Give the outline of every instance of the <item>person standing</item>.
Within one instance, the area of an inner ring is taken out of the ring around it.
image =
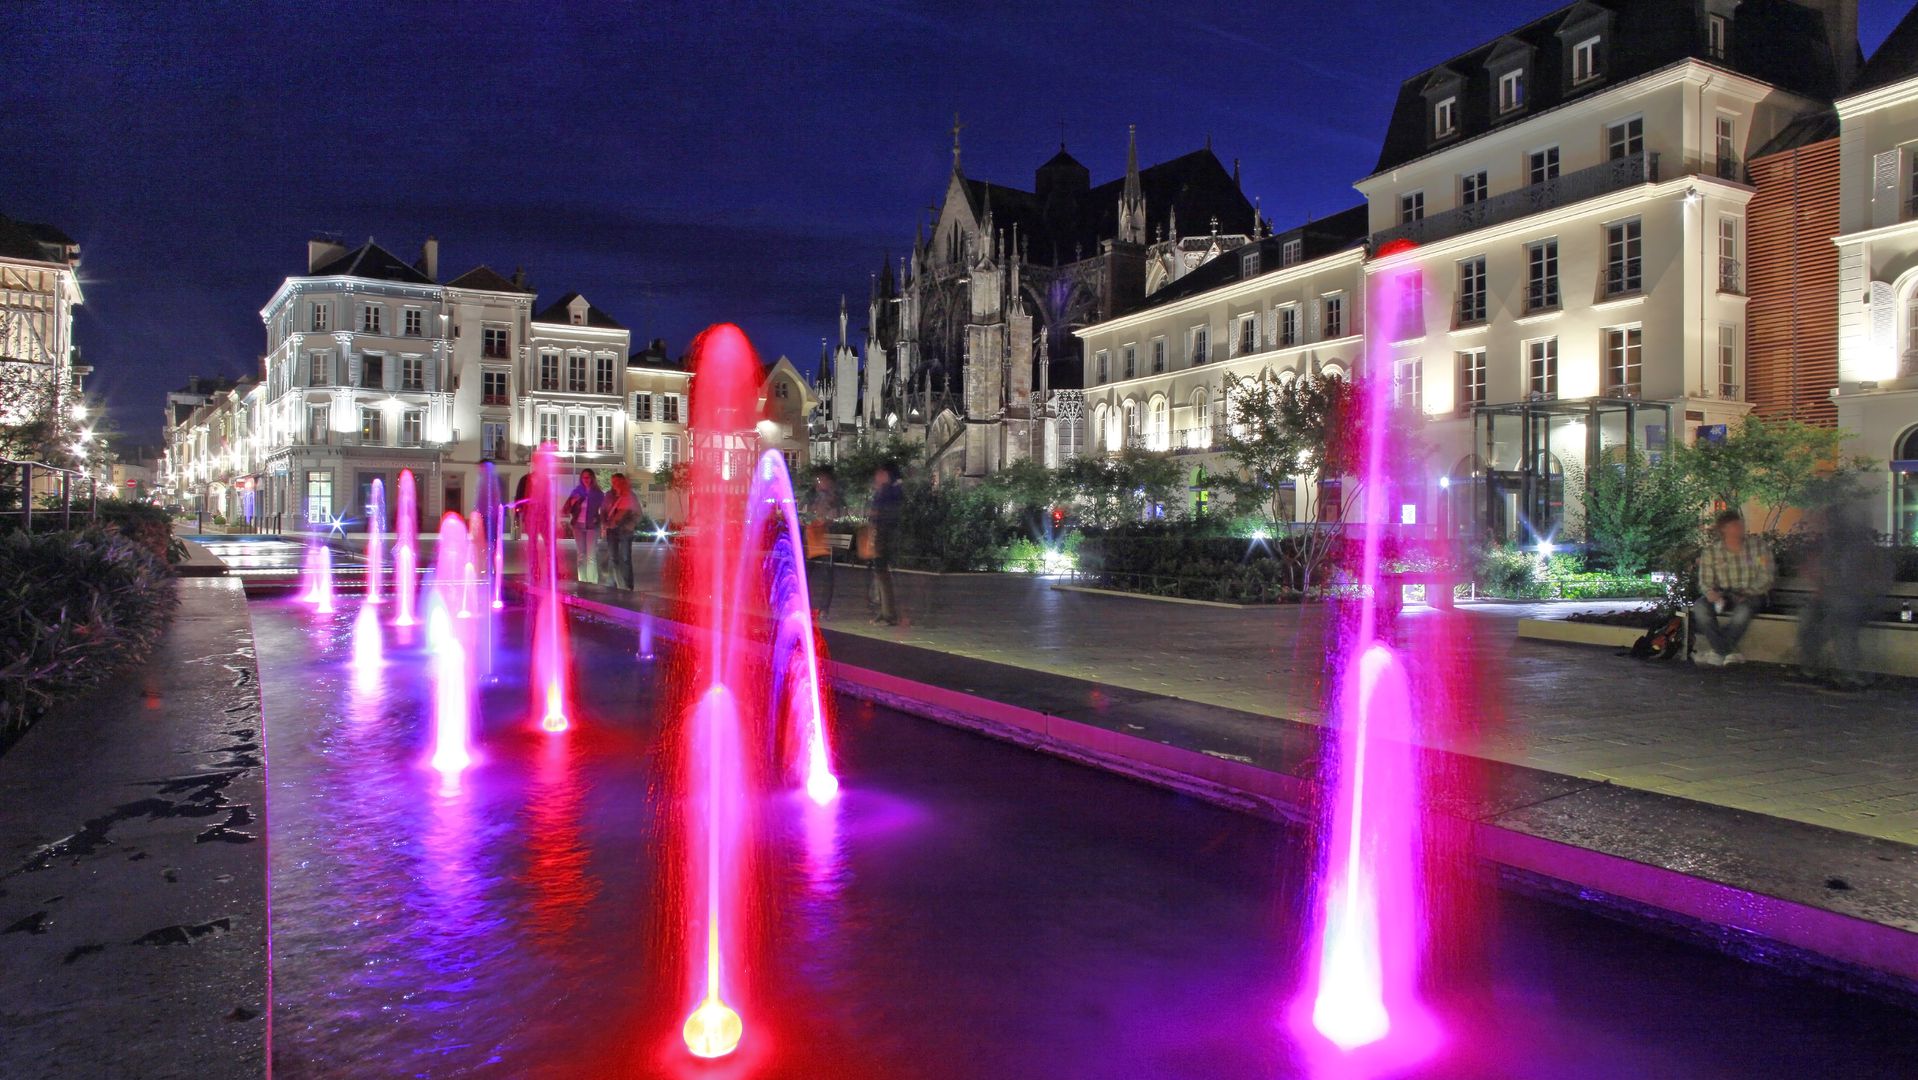
[[[1815,515],[1816,540],[1804,574],[1814,589],[1811,599],[1799,617],[1798,646],[1802,674],[1827,681],[1841,689],[1860,689],[1872,681],[1864,669],[1859,637],[1875,603],[1890,589],[1892,576],[1889,550],[1879,545],[1856,505],[1841,502],[1821,508]]]
[[[818,562],[823,566],[810,593],[816,620],[828,618],[834,593],[834,568],[829,536],[830,527],[844,512],[844,504],[832,465],[820,464],[812,470],[812,484],[802,508],[805,517],[804,530],[805,556],[808,562]]]
[[[512,526],[511,538],[515,541],[520,540],[524,524],[524,519],[529,503],[532,474],[530,471],[521,475],[516,483],[514,499],[510,507]]]
[[[606,549],[615,587],[629,591],[634,589],[632,553],[633,538],[641,517],[637,501],[627,478],[621,473],[615,473],[610,479],[602,517]]]
[[[570,526],[576,547],[576,580],[585,583],[597,583],[596,544],[603,507],[604,494],[599,487],[595,471],[586,468],[580,474],[579,480],[561,508]]]
[[[1711,667],[1743,663],[1746,658],[1736,649],[1756,615],[1762,611],[1777,574],[1770,544],[1762,537],[1749,536],[1741,515],[1735,510],[1725,510],[1714,521],[1713,534],[1698,561],[1699,588],[1703,594],[1691,610],[1694,629],[1705,638],[1706,647],[1696,651],[1694,661]]]
[[[898,621],[892,573],[903,503],[903,491],[899,478],[899,466],[888,461],[876,469],[872,481],[872,495],[868,513],[867,527],[870,531],[870,562],[876,613],[872,621],[877,624],[896,625]]]

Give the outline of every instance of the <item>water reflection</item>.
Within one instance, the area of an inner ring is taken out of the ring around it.
[[[580,826],[587,788],[576,764],[576,742],[565,739],[540,739],[532,781],[526,793],[526,867],[523,878],[529,887],[527,931],[543,946],[557,950],[571,937],[600,888],[589,870],[590,851]]]

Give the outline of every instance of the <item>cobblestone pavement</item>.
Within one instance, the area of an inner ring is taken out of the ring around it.
[[[1434,614],[1416,609],[1400,621],[1399,639],[1412,653],[1431,653],[1444,639],[1462,642],[1456,654],[1481,684],[1472,725],[1431,740],[1450,750],[1908,843],[1918,843],[1918,682],[1892,679],[1861,693],[1839,693],[1797,679],[1776,665],[1715,669],[1637,661],[1606,648],[1518,640],[1515,619],[1564,605],[1467,604],[1456,634]],[[1326,614],[1322,608],[1235,609],[1053,590],[1047,580],[1015,575],[895,575],[903,623],[895,628],[867,623],[865,572],[841,565],[828,626],[841,631],[1268,715],[1317,722],[1320,718]],[[636,557],[642,590],[659,581],[656,549],[641,544]]]

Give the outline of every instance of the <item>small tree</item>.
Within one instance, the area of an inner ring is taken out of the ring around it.
[[[870,499],[870,482],[880,466],[890,461],[907,470],[920,462],[925,452],[925,445],[895,434],[882,439],[869,433],[859,439],[840,448],[833,466],[847,513],[856,516],[863,513]]]
[[[1072,459],[1056,473],[1061,487],[1070,492],[1083,520],[1097,527],[1111,528],[1143,519],[1151,505],[1179,506],[1183,495],[1183,470],[1169,453],[1128,448],[1115,457],[1094,455]]]
[[[1810,508],[1814,487],[1822,478],[1851,476],[1870,466],[1866,460],[1842,455],[1845,432],[1792,420],[1768,420],[1754,414],[1746,416],[1721,442],[1702,442],[1678,448],[1675,458],[1706,499],[1719,500],[1736,509],[1753,500],[1769,508],[1765,531],[1774,530],[1785,508]]]
[[[1697,537],[1703,500],[1693,479],[1670,458],[1654,465],[1644,453],[1635,451],[1605,462],[1589,476],[1576,464],[1567,464],[1568,479],[1586,490],[1586,532],[1593,552],[1616,573],[1635,576],[1649,569],[1672,569],[1676,554]]]

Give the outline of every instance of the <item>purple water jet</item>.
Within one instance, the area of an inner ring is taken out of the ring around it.
[[[395,626],[410,627],[417,624],[418,565],[418,515],[415,479],[411,469],[399,473],[395,513],[396,537],[394,549],[394,568],[396,603]]]
[[[366,521],[367,532],[365,553],[366,557],[365,595],[368,604],[379,605],[384,589],[384,565],[383,534],[386,510],[383,480],[376,477],[371,481]]]

